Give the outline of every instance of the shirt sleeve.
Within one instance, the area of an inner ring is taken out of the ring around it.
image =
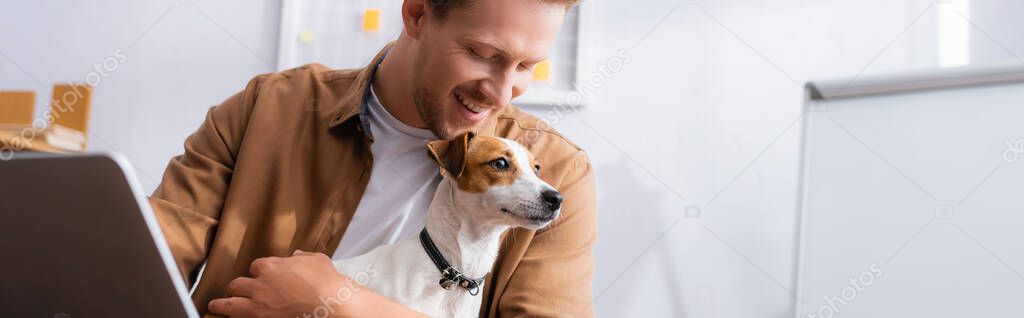
[[[188,285],[192,285],[195,280],[199,265],[206,259],[219,219],[234,166],[237,153],[247,122],[249,106],[253,104],[258,81],[254,78],[245,90],[227,99],[220,105],[210,108],[201,126],[187,138],[184,144],[184,153],[171,159],[165,170],[161,183],[149,198],[151,204],[177,265]]]
[[[536,233],[515,270],[499,302],[498,311],[501,317],[594,317],[592,302],[593,246],[597,236],[595,179],[591,165],[585,154],[581,151],[571,161],[570,166],[557,189],[565,196],[560,217],[548,227]]]

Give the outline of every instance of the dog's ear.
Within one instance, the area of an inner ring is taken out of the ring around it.
[[[450,178],[457,179],[462,173],[465,167],[465,156],[468,150],[469,142],[476,135],[470,131],[449,140],[440,140],[432,141],[427,144],[428,154],[442,169],[446,171]]]

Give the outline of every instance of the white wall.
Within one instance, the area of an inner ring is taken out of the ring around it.
[[[791,317],[795,251],[797,154],[802,87],[805,80],[937,66],[936,11],[947,5],[928,0],[899,1],[777,0],[589,1],[593,9],[592,33],[601,37],[589,43],[593,66],[625,52],[631,61],[589,94],[591,106],[551,123],[589,151],[599,173],[600,233],[596,254],[595,305],[601,316],[748,317]],[[201,122],[205,110],[242,88],[248,78],[273,69],[278,23],[278,1],[200,1],[199,5],[164,1],[62,1],[5,2],[0,7],[0,73],[0,89],[25,88],[48,92],[53,82],[84,79],[93,66],[121,49],[126,60],[97,86],[94,102],[92,148],[125,152],[141,171],[140,179],[149,190],[155,186],[169,157],[180,152],[182,140]],[[975,0],[971,11],[979,15],[974,21],[985,33],[971,29],[972,63],[988,63],[1024,55],[1024,43],[1018,33],[1024,25],[1006,7],[1013,1]],[[700,210],[700,217],[683,218],[688,205]],[[531,110],[548,118],[548,109]]]
[[[607,317],[792,317],[797,224],[798,120],[803,96],[801,86],[807,80],[938,66],[936,16],[949,5],[928,1],[699,0],[695,1],[646,1],[643,5],[625,1],[592,1],[596,8],[593,34],[601,34],[601,40],[590,43],[597,64],[625,49],[633,60],[592,95],[593,106],[562,120],[554,125],[588,149],[597,167],[600,197],[600,230],[597,254],[598,272],[594,283],[597,311]],[[975,22],[1008,47],[1024,54],[1020,23],[1003,5],[1006,1],[975,1],[973,12],[1000,12]],[[971,29],[971,52],[978,56],[971,62],[984,64],[1006,59],[1008,54],[977,30]],[[684,218],[686,206],[700,208],[700,218]]]
[[[1024,41],[1019,14],[1024,11],[1024,2],[1016,1],[974,0],[971,10],[971,20],[977,26],[971,29],[972,43],[971,54],[976,63],[989,63],[995,61],[1011,61],[1015,60],[1024,63]]]
[[[247,81],[257,74],[273,71],[276,58],[279,3],[272,0],[250,1],[155,1],[89,1],[49,0],[45,1],[4,1],[0,8],[0,89],[28,89],[37,91],[37,114],[47,108],[53,83],[100,79],[94,90],[89,149],[124,152],[136,167],[141,182],[148,192],[156,187],[169,158],[182,152],[182,141],[202,122],[207,108],[217,104],[244,87]],[[106,66],[102,65],[108,58],[113,58]],[[98,72],[94,67],[94,63],[100,63]]]

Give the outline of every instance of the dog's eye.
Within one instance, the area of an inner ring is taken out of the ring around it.
[[[504,158],[499,158],[492,160],[490,163],[491,167],[499,171],[504,171],[508,169],[509,165],[508,161]]]
[[[539,173],[541,167],[539,165],[535,165],[534,168],[535,173]]]

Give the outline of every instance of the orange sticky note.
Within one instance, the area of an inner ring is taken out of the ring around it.
[[[538,81],[546,81],[550,79],[551,75],[551,64],[550,60],[543,60],[535,65],[533,72],[533,80]]]
[[[380,9],[365,9],[363,16],[363,31],[370,32],[379,30],[380,26]]]

